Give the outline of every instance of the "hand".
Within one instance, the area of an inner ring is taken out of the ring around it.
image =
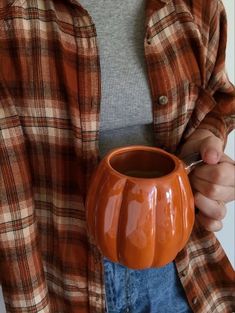
[[[195,199],[195,205],[199,210],[197,217],[200,223],[209,231],[219,231],[222,227],[222,220],[226,214],[226,208],[225,203],[235,200],[235,162],[223,152],[223,142],[217,137],[209,131],[205,130],[197,130],[187,141],[182,148],[180,156],[184,156],[193,152],[200,152],[202,158],[205,164],[196,167],[189,176]]]

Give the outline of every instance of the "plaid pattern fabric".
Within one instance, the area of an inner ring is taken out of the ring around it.
[[[104,312],[105,300],[101,256],[87,235],[84,202],[90,175],[99,158],[98,148],[100,93],[100,71],[95,28],[90,17],[76,0],[59,1],[45,0],[2,0],[0,7],[0,276],[7,312],[18,313],[67,313]],[[145,50],[150,89],[152,93],[156,144],[174,153],[182,142],[197,128],[207,128],[225,140],[228,133],[234,126],[235,90],[227,78],[224,68],[224,54],[226,42],[226,18],[223,6],[219,0],[198,1],[184,0],[148,0],[146,8],[146,27]],[[203,230],[197,222],[187,246],[178,254],[176,261],[178,272],[193,311],[197,313],[232,313],[235,309],[235,279],[233,270],[214,234]],[[168,97],[167,105],[161,106],[158,99],[163,95]]]

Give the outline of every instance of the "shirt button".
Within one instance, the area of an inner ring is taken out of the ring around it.
[[[197,297],[194,297],[192,300],[193,305],[196,305],[198,301]]]
[[[128,308],[126,308],[125,313],[129,313],[130,311],[130,309]]]
[[[158,99],[158,103],[161,105],[166,105],[168,102],[168,97],[164,95],[160,96]]]

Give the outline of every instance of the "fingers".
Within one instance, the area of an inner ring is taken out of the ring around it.
[[[200,213],[199,214],[197,217],[198,220],[201,225],[207,230],[212,232],[216,232],[220,231],[223,227],[223,225],[222,221],[214,220],[211,219],[207,217]]]
[[[192,186],[194,190],[196,190],[205,196],[213,200],[220,200],[226,202],[235,200],[235,170],[234,161],[225,155],[222,157],[228,161],[222,162],[215,165],[209,165],[207,164],[196,167],[190,176],[191,187]]]
[[[212,200],[218,200],[222,201],[227,202],[233,201],[235,197],[235,191],[234,186],[228,186],[212,183],[212,182],[205,179],[200,178],[196,177],[198,176],[192,175],[191,179],[190,177],[191,185],[195,191],[196,190],[206,197]],[[207,178],[210,179],[210,177]]]
[[[198,178],[218,185],[227,186],[234,186],[235,184],[235,166],[230,163],[224,162],[216,165],[205,165],[199,166],[195,168],[192,176],[194,176]]]
[[[184,157],[193,152],[200,152],[202,158],[204,162],[204,164],[195,168],[189,176],[192,188],[196,192],[195,197],[195,204],[199,211],[197,217],[201,224],[209,231],[217,231],[222,228],[222,224],[221,220],[225,217],[226,209],[224,202],[229,202],[235,200],[235,162],[230,158],[224,154],[223,150],[224,142],[209,131],[202,129],[198,129],[189,137],[182,147],[180,157]]]
[[[202,194],[198,192],[194,195],[195,203],[195,205],[200,211],[204,215],[211,219],[216,220],[222,220],[226,215],[227,210],[224,202],[222,201],[217,201],[210,199],[206,197]]]
[[[223,201],[215,201],[208,198],[199,193],[195,193],[195,204],[198,209],[199,209],[199,213],[197,216],[197,218],[202,226],[209,231],[211,231],[215,232],[221,230],[223,226],[222,221],[222,219],[225,217],[227,209]]]

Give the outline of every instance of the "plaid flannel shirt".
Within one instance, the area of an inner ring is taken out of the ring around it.
[[[91,18],[85,9],[75,0],[1,0],[0,5],[0,276],[7,312],[18,313],[67,313],[104,312],[105,302],[101,256],[87,235],[84,202],[91,172],[99,160],[98,142],[99,136],[100,83],[101,79],[96,31]],[[226,18],[223,5],[219,0],[146,0],[146,25],[145,52],[154,116],[155,143],[173,153],[198,127],[208,129],[224,140],[234,126],[235,100],[235,90],[226,75],[224,64],[226,41]],[[175,261],[181,281],[194,313],[232,313],[235,309],[235,287],[234,272],[222,248],[213,233],[206,231],[196,222],[193,232],[187,245],[178,255]],[[161,106],[158,99],[163,95],[168,97],[168,105]]]

